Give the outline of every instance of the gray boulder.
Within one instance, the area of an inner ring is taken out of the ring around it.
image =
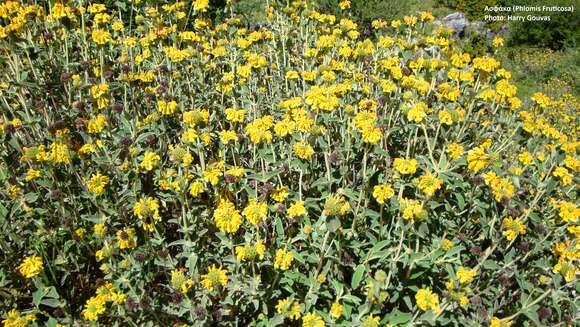
[[[455,33],[460,34],[464,31],[469,24],[469,22],[464,13],[459,12],[455,12],[444,17],[441,22],[445,26],[454,30]]]

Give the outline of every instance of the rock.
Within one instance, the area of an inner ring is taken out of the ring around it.
[[[478,34],[482,34],[483,32],[487,32],[487,30],[485,27],[485,23],[481,21],[475,21],[470,24],[471,28],[477,32]]]
[[[453,29],[457,34],[461,34],[469,24],[469,22],[467,19],[465,14],[460,12],[456,12],[445,16],[442,20],[442,24],[447,27]]]

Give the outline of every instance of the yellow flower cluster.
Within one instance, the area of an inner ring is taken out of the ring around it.
[[[109,177],[99,174],[101,173],[97,173],[97,174],[92,175],[90,179],[87,184],[90,191],[96,195],[99,195],[103,193],[105,188],[109,181]]]
[[[105,313],[107,303],[111,302],[117,305],[121,305],[125,303],[126,297],[122,292],[117,291],[114,287],[112,283],[109,282],[104,285],[99,287],[96,291],[96,295],[88,299],[86,303],[82,312],[83,316],[86,320],[93,321],[98,321],[99,317],[100,316]]]
[[[387,200],[394,196],[394,189],[388,184],[382,184],[374,186],[373,191],[373,196],[378,203],[380,204],[384,204],[386,200]]]
[[[277,250],[275,257],[274,266],[275,269],[288,270],[294,259],[292,252],[291,252],[285,248],[282,248]]]
[[[150,232],[154,231],[154,222],[157,221],[158,222],[162,220],[159,214],[159,204],[158,200],[152,197],[145,197],[147,198],[142,198],[135,202],[133,209],[133,214],[142,220],[142,225],[144,229]]]
[[[496,201],[500,202],[502,198],[511,199],[515,192],[515,186],[506,178],[500,178],[493,172],[489,172],[483,175],[486,186],[487,184],[492,190],[493,195]]]
[[[21,263],[19,267],[19,271],[23,276],[27,278],[31,278],[40,274],[44,271],[43,261],[41,257],[37,255],[32,256],[28,257]]]
[[[251,261],[257,257],[261,260],[264,259],[265,251],[265,246],[262,240],[258,240],[255,244],[247,244],[243,246],[237,246],[235,249],[236,256],[239,261]]]
[[[212,265],[208,270],[207,274],[201,276],[202,278],[201,284],[207,289],[211,291],[219,287],[225,287],[227,284],[229,279],[228,276],[228,271],[224,269],[220,266],[221,267],[216,267],[216,265]]]
[[[194,281],[193,280],[188,278],[185,274],[185,269],[183,268],[180,268],[172,270],[171,275],[171,283],[172,287],[173,287],[181,292],[181,293],[186,294],[188,293],[190,288],[194,285]]]
[[[421,190],[426,196],[431,197],[436,191],[440,189],[443,184],[443,181],[435,176],[434,174],[428,173],[429,174],[422,175],[419,179],[419,183],[418,185]]]
[[[277,312],[287,318],[292,320],[296,320],[300,319],[301,315],[301,311],[302,309],[299,301],[295,300],[291,298],[284,298],[286,299],[281,299],[277,301],[276,308]]]
[[[439,306],[439,299],[438,295],[434,293],[428,288],[419,289],[415,295],[415,298],[417,305],[421,310],[425,311],[430,309],[437,313],[441,310]]]
[[[234,204],[226,199],[221,199],[219,202],[217,207],[213,214],[213,218],[217,227],[222,231],[228,233],[233,233],[237,232],[241,225],[243,221],[242,216],[236,208]],[[262,216],[256,216],[254,211],[251,214],[253,218],[257,218],[256,224]]]
[[[510,241],[514,240],[518,235],[524,235],[527,231],[526,227],[520,219],[515,219],[509,216],[504,218],[502,225],[505,230],[502,234]]]
[[[414,174],[416,172],[417,168],[417,160],[413,159],[397,158],[396,157],[393,163],[394,168],[400,173],[404,175]]]

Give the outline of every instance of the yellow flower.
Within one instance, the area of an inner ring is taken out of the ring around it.
[[[493,47],[497,48],[503,46],[504,44],[504,39],[501,37],[497,36],[493,38],[492,43]]]
[[[424,194],[429,197],[433,195],[436,191],[440,189],[443,183],[443,181],[434,175],[430,173],[424,175],[419,178],[419,187]]]
[[[268,213],[268,208],[267,204],[263,203],[259,203],[257,199],[254,198],[249,200],[248,205],[244,209],[242,213],[247,220],[253,225],[257,225],[261,221],[266,220]]]
[[[110,32],[107,31],[102,29],[94,29],[92,32],[92,41],[101,46],[111,41],[111,36]]]
[[[154,230],[153,222],[162,220],[159,214],[159,204],[157,199],[150,197],[145,197],[147,198],[142,198],[134,204],[133,214],[143,221],[143,227],[145,230],[152,231]]]
[[[287,211],[288,215],[292,218],[296,218],[297,217],[306,215],[307,212],[303,201],[297,201],[290,206]]]
[[[236,142],[238,141],[238,137],[236,132],[232,130],[224,130],[220,132],[220,140],[223,144],[227,145],[230,141]]]
[[[92,175],[90,179],[87,184],[90,191],[96,195],[99,195],[103,193],[105,187],[108,183],[110,179],[106,176],[102,175],[99,173],[96,174]]]
[[[134,228],[130,227],[128,227],[117,231],[116,235],[117,237],[117,242],[118,244],[120,249],[132,249],[136,247],[136,234]]]
[[[552,175],[556,177],[560,177],[563,185],[566,186],[572,184],[573,180],[573,175],[569,173],[567,169],[564,167],[559,167],[555,168],[552,174]]]
[[[379,327],[380,317],[376,317],[371,314],[370,313],[361,323],[361,327]]]
[[[463,146],[460,145],[456,143],[452,143],[446,148],[446,152],[452,157],[450,158],[456,159],[460,158],[463,154],[464,150]]]
[[[228,284],[228,277],[227,275],[228,271],[224,269],[220,266],[219,268],[214,265],[212,265],[208,270],[207,274],[201,276],[202,278],[201,284],[207,289],[211,291],[215,288],[220,287],[218,286],[224,287]]]
[[[514,239],[519,235],[523,235],[526,233],[527,229],[526,227],[520,219],[513,219],[513,218],[509,216],[503,219],[502,225],[506,230],[501,234],[504,236],[510,241]]]
[[[335,94],[335,89],[329,87],[319,86],[313,86],[306,94],[305,102],[315,110],[321,110],[330,112],[337,108],[339,104],[339,98]]]
[[[310,72],[306,71],[302,71],[304,72],[301,72],[301,76],[305,81],[309,81],[309,82],[313,81],[316,77],[317,76],[317,72],[315,71]],[[312,51],[315,49],[310,49],[312,53]]]
[[[485,72],[489,73],[496,69],[500,66],[499,62],[493,58],[486,56],[484,57],[478,57],[473,59],[473,64],[474,68],[481,70]]]
[[[27,327],[30,321],[35,321],[37,317],[33,314],[28,314],[23,316],[18,310],[14,309],[13,309],[7,313],[7,319],[3,320],[2,323],[4,327]]]
[[[293,121],[288,118],[290,117],[286,117],[286,118],[282,120],[277,122],[274,127],[274,130],[277,136],[282,138],[293,133],[296,128],[296,123]]]
[[[168,116],[174,114],[177,110],[179,106],[177,102],[173,100],[169,101],[162,100],[158,100],[157,103],[157,107],[159,112],[163,115]]]
[[[345,9],[349,9],[351,5],[351,2],[348,0],[344,0],[339,3],[339,5],[340,9],[345,10]]]
[[[107,124],[106,121],[105,115],[101,114],[98,115],[98,116],[88,121],[87,128],[89,133],[92,134],[97,134],[101,132]]]
[[[372,127],[374,128],[364,129],[362,130],[363,142],[366,143],[372,144],[376,144],[380,141],[382,134],[382,132],[380,128]]]
[[[41,176],[41,172],[32,168],[30,168],[27,172],[26,176],[25,177],[25,181],[27,181],[28,182],[40,177]]]
[[[568,261],[562,258],[560,258],[557,264],[553,267],[552,271],[555,273],[559,273],[563,276],[566,281],[566,282],[570,282],[574,280],[575,276],[579,273],[580,273],[580,269],[577,266],[573,261]]]
[[[438,295],[434,293],[428,288],[423,288],[418,291],[415,296],[418,308],[424,311],[431,309],[435,312],[440,311],[439,304],[439,299]]]
[[[328,216],[343,216],[348,213],[350,209],[350,205],[348,201],[344,197],[337,194],[333,194],[326,199],[324,206],[323,215]]]
[[[265,252],[265,246],[262,240],[258,240],[255,244],[247,244],[244,246],[238,246],[235,248],[236,256],[239,261],[248,261],[253,260],[256,256],[263,260]]]
[[[316,314],[314,313],[308,313],[302,317],[302,327],[324,327],[324,322],[322,318]]]
[[[268,142],[268,143],[272,141],[272,134],[270,129],[273,125],[273,120],[271,116],[267,115],[257,119],[250,123],[246,126],[245,131],[248,135],[250,139],[253,144],[259,144],[263,142]]]
[[[403,214],[403,218],[412,222],[416,220],[422,220],[427,217],[427,213],[418,200],[413,199],[401,198],[400,202],[400,206]]]
[[[459,303],[461,307],[466,307],[469,303],[469,299],[465,296],[461,296],[459,300]]]
[[[91,86],[91,93],[92,97],[96,99],[104,96],[108,94],[109,89],[109,85],[105,84],[98,84]]]
[[[564,162],[565,166],[570,169],[576,172],[578,172],[580,169],[580,160],[579,160],[572,156],[568,155],[566,155]]]
[[[493,317],[490,323],[490,327],[510,327],[513,323],[512,321],[504,318],[505,319],[500,319],[496,317]]]
[[[237,177],[241,177],[245,175],[245,169],[241,167],[233,166],[233,167],[225,171],[224,174],[227,175]]]
[[[410,174],[414,174],[416,171],[417,166],[417,162],[415,159],[411,159],[395,158],[393,164],[395,169],[400,173],[404,175]]]
[[[202,12],[206,12],[209,6],[209,0],[196,0],[192,2],[192,6],[195,11]]]
[[[292,320],[296,320],[300,319],[301,315],[301,306],[299,302],[290,298],[285,298],[287,299],[282,299],[278,300],[276,307],[277,312],[287,318]]]
[[[448,251],[453,247],[453,243],[452,241],[447,239],[443,239],[441,242],[441,248],[446,251]]]
[[[532,95],[531,99],[535,101],[541,108],[545,108],[551,105],[552,104],[552,100],[547,96],[542,93],[538,92],[537,92]]]
[[[98,321],[99,315],[103,314],[106,310],[106,298],[102,296],[93,296],[85,303],[85,307],[83,310],[83,316],[86,320],[93,321]]]
[[[528,152],[527,151],[519,154],[518,157],[519,160],[522,165],[526,166],[530,164],[533,160],[533,159],[532,155]]]
[[[246,111],[245,109],[238,109],[238,110],[231,108],[225,109],[226,119],[229,121],[233,123],[240,123],[244,122],[244,119]]]
[[[308,143],[301,141],[294,144],[293,149],[294,152],[300,159],[307,160],[314,154],[314,150],[313,149]]]
[[[180,268],[172,270],[171,275],[171,283],[172,287],[176,289],[181,291],[184,294],[188,293],[189,289],[194,285],[194,281],[190,279],[185,276],[185,269],[183,268]]]
[[[154,152],[148,151],[144,153],[144,156],[142,161],[139,165],[139,167],[148,171],[150,171],[154,169],[159,163],[160,159],[161,159],[159,155]]]
[[[274,201],[278,202],[282,202],[285,200],[289,193],[288,188],[284,186],[278,186],[280,187],[276,187],[270,194],[270,196]]]
[[[203,182],[199,181],[192,182],[189,188],[189,193],[192,197],[196,197],[204,191],[204,186]]]
[[[580,216],[580,209],[573,203],[566,201],[562,201],[556,206],[559,210],[559,217],[566,223],[576,223],[578,220]]]
[[[287,71],[284,78],[292,80],[300,78],[299,77],[299,75],[297,71],[292,70],[288,71]]]
[[[181,50],[171,46],[170,47],[166,47],[165,46],[164,51],[167,57],[168,58],[173,62],[181,62],[186,59],[189,55],[189,51],[186,49]]]
[[[475,270],[463,268],[464,267],[460,267],[456,273],[456,275],[458,279],[461,284],[467,284],[471,283],[477,274]]]
[[[394,191],[392,187],[388,184],[382,184],[374,186],[373,191],[373,196],[377,202],[377,203],[382,204],[384,204],[386,200],[390,199],[394,195]]]
[[[107,226],[104,224],[96,224],[93,226],[94,234],[98,237],[102,237],[106,234],[107,230]]]
[[[187,124],[191,128],[195,127],[198,125],[207,124],[209,121],[210,112],[206,109],[197,109],[188,111],[182,113],[182,121]],[[173,109],[177,109],[177,103],[173,104],[169,102],[165,105],[171,107],[171,106],[176,107]],[[169,109],[173,111],[175,110]]]
[[[222,198],[219,202],[218,206],[214,212],[213,217],[217,227],[222,231],[228,233],[233,233],[237,232],[243,221],[242,217],[239,212],[235,207],[233,203]]]
[[[21,119],[17,118],[13,118],[15,119],[12,119],[11,124],[13,127],[17,128],[21,126],[22,124],[22,123]]]
[[[423,102],[420,102],[411,107],[407,113],[407,119],[412,122],[420,123],[427,114],[428,109],[427,105]]]
[[[48,158],[51,161],[57,164],[66,164],[70,163],[71,158],[70,157],[68,146],[65,144],[57,142],[55,142],[51,144],[51,151]]]
[[[479,172],[482,169],[486,167],[489,161],[490,157],[485,151],[485,149],[481,146],[473,149],[468,152],[467,160],[468,164],[468,168],[475,173]]]
[[[453,122],[451,113],[447,111],[440,111],[439,114],[439,119],[441,123],[447,125],[451,125]]]
[[[38,275],[42,273],[44,269],[43,264],[42,257],[35,255],[28,257],[23,261],[19,267],[19,271],[23,276],[27,278],[31,278]]]
[[[203,177],[204,181],[208,182],[212,185],[214,186],[218,184],[222,173],[223,166],[223,162],[219,162],[209,166],[203,173]]]
[[[490,172],[483,175],[484,180],[485,184],[491,187],[494,197],[496,201],[500,202],[502,198],[510,199],[514,195],[515,191],[515,186],[506,178],[499,178],[494,172]]]
[[[191,143],[195,143],[195,142],[199,137],[197,133],[194,129],[188,129],[182,133],[181,138],[183,142],[193,144]]]
[[[330,314],[333,318],[338,319],[342,315],[343,311],[343,306],[338,302],[334,302],[331,307],[330,312]]]
[[[277,250],[275,258],[274,267],[275,269],[288,270],[293,261],[293,256],[291,252],[284,248]]]

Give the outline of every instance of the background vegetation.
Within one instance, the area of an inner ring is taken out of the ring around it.
[[[0,2],[0,193],[0,314],[4,327],[82,325],[131,326],[208,325],[300,325],[304,327],[424,325],[489,326],[572,325],[578,318],[580,215],[577,197],[580,144],[577,139],[577,54],[572,42],[563,42],[557,50],[520,44],[504,47],[502,37],[487,38],[468,32],[460,39],[436,23],[430,12],[414,12],[425,5],[442,14],[456,10],[474,11],[481,3],[391,2],[275,2],[237,1],[231,7],[219,1],[106,1],[104,5],[80,0],[68,2]]]

